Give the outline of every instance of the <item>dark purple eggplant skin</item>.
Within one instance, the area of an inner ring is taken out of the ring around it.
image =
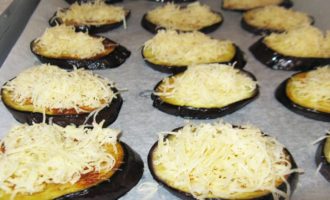
[[[281,83],[278,87],[275,92],[275,96],[278,101],[287,108],[291,111],[295,112],[297,114],[304,116],[304,117],[320,121],[330,122],[330,113],[327,113],[318,111],[308,108],[301,106],[295,103],[291,100],[289,98],[286,94],[286,86],[289,79],[287,79]],[[297,73],[293,75],[292,76],[299,74]]]
[[[85,25],[81,24],[79,25],[75,25],[75,30],[81,32],[86,32],[93,35],[93,34],[106,32],[117,28],[123,25],[123,21],[122,21],[114,23],[101,25]],[[56,11],[53,16],[48,21],[50,26],[55,26],[63,23],[63,22],[60,17],[56,17]],[[130,16],[130,11],[128,11],[125,17],[126,21]],[[66,10],[65,8],[64,10]]]
[[[30,49],[33,54],[43,63],[48,63],[54,65],[60,66],[61,68],[68,69],[72,70],[75,67],[79,68],[83,68],[91,70],[96,70],[103,69],[114,68],[118,67],[125,62],[127,58],[129,58],[131,52],[123,46],[122,46],[111,40],[107,38],[106,37],[104,43],[107,44],[115,44],[117,45],[114,50],[110,53],[104,56],[100,57],[95,57],[87,59],[64,59],[47,57],[39,54],[33,50],[33,47],[36,40],[33,40],[30,44]]]
[[[80,3],[78,4],[92,2],[96,0],[65,0],[67,3],[72,4],[76,2]],[[109,4],[123,2],[123,0],[105,0],[105,3]]]
[[[155,34],[159,31],[157,30],[162,30],[166,29],[166,27],[162,27],[149,21],[146,17],[147,15],[147,13],[143,15],[141,22],[141,26],[151,33]],[[221,26],[224,20],[224,19],[221,13],[220,12],[212,11],[221,17],[221,21],[216,23],[209,26],[204,27],[198,30],[198,31],[208,34],[206,33],[210,33],[214,31],[219,27]],[[190,31],[184,31],[178,30],[176,31],[185,32],[192,32]]]
[[[148,154],[148,167],[151,174],[154,179],[172,194],[184,200],[196,200],[196,198],[194,198],[192,194],[188,193],[185,192],[173,187],[165,182],[165,181],[159,178],[156,173],[154,167],[152,157],[154,155],[152,155],[156,148],[158,144],[158,142],[156,142],[151,148]],[[298,173],[293,173],[289,175],[287,180],[290,186],[291,195],[295,189],[297,185],[299,176]],[[292,165],[292,168],[298,168],[296,163],[291,154],[287,149],[284,149],[286,153],[289,157]],[[266,195],[258,198],[254,198],[253,200],[273,200],[273,196],[272,193],[270,193]],[[285,183],[283,183],[277,188],[285,192],[287,191],[287,188]],[[229,200],[231,199],[217,198],[206,198],[206,200]],[[179,128],[172,130],[175,132],[179,130],[181,128]],[[281,196],[280,200],[285,200]],[[168,134],[165,138],[170,136]],[[236,127],[238,126],[233,126]]]
[[[284,0],[283,2],[278,5],[279,6],[281,6],[287,8],[291,8],[293,6],[293,2],[290,0]],[[223,4],[224,0],[222,0],[222,2],[221,6],[222,10],[231,11],[240,12],[244,12],[248,10],[251,10],[249,9],[229,9],[224,7]]]
[[[321,165],[320,172],[329,183],[330,181],[330,164],[326,159],[324,152],[325,142],[326,144],[326,139],[325,139],[321,141],[318,147],[315,156],[315,160],[317,168],[321,163]]]
[[[103,127],[106,127],[113,123],[117,118],[123,103],[123,100],[119,94],[108,104],[108,106],[99,111],[94,120],[98,123],[104,121]],[[61,126],[64,127],[68,125],[73,124],[77,126],[83,125],[87,118],[90,113],[83,113],[79,114],[45,115],[46,117],[45,121],[48,123],[52,122]],[[4,100],[2,100],[5,106],[17,121],[21,123],[26,123],[30,125],[43,122],[43,114],[38,112],[21,111],[13,108],[6,104]],[[94,119],[94,115],[87,120],[86,124],[92,125]],[[113,88],[114,93],[117,93],[119,91],[115,88]]]
[[[149,66],[153,69],[157,71],[158,71],[171,74],[175,74],[180,73],[186,70],[188,68],[185,66],[171,66],[159,65],[151,62],[146,59],[143,53],[143,48],[145,47],[142,47],[141,54],[144,60],[147,64]],[[239,69],[243,69],[246,64],[245,54],[236,44],[235,46],[235,55],[231,61],[227,62],[219,62],[219,64],[223,64],[234,65],[234,67]]]
[[[267,46],[263,41],[264,38],[261,38],[249,48],[250,51],[258,61],[270,68],[275,70],[296,71],[305,71],[310,70],[318,66],[320,66],[330,64],[330,58],[311,58],[301,57],[287,56],[275,51]]]
[[[224,107],[218,108],[199,108],[187,106],[181,106],[173,105],[163,101],[159,96],[153,94],[152,92],[151,97],[153,101],[153,106],[161,111],[165,112],[165,113],[190,119],[213,119],[221,117],[232,113],[238,110],[254,100],[259,96],[259,87],[257,84],[254,94],[250,97],[246,99],[230,104]],[[247,71],[240,69],[241,72],[246,74],[256,81],[256,80],[255,76],[251,73]],[[161,80],[154,88],[154,93],[158,87],[162,82]]]
[[[97,185],[86,189],[81,191],[62,196],[63,197],[56,198],[56,200],[65,200],[69,199],[80,200],[94,199],[107,200],[115,200],[122,196],[132,189],[139,181],[143,175],[143,171],[144,165],[140,155],[131,148],[126,144],[122,142],[120,143],[124,150],[124,161],[120,167],[113,176],[111,176],[108,180],[104,181]]]

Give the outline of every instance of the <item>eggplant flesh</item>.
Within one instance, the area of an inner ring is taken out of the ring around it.
[[[144,60],[147,64],[149,66],[154,70],[166,73],[171,73],[176,74],[185,71],[187,68],[187,66],[167,65],[168,64],[158,63],[159,62],[153,60],[153,58],[149,58],[149,56],[145,55],[144,46],[141,51],[142,56]],[[234,45],[235,47],[234,55],[230,61],[221,61],[219,58],[219,62],[210,62],[213,63],[226,64],[230,65],[234,65],[234,67],[239,69],[243,69],[246,64],[246,61],[244,52],[236,45]]]
[[[81,4],[82,3],[87,3],[96,1],[94,0],[65,0],[67,3],[72,4],[77,2],[77,3]],[[105,3],[109,4],[121,2],[124,0],[105,0]]]
[[[305,71],[310,70],[318,66],[320,66],[330,64],[330,58],[323,58],[303,57],[287,56],[275,51],[269,47],[263,42],[263,38],[261,38],[249,48],[249,49],[256,59],[262,63],[263,64],[272,69],[278,70],[297,71]]]
[[[105,107],[96,114],[89,116],[90,113],[66,114],[46,114],[44,116],[42,112],[34,112],[30,105],[26,106],[17,105],[16,103],[12,101],[9,93],[5,89],[1,89],[1,95],[2,101],[6,107],[16,120],[21,123],[25,123],[30,124],[43,122],[45,117],[45,123],[54,123],[64,127],[71,124],[78,126],[85,124],[91,125],[94,121],[94,117],[97,123],[101,123],[104,119],[103,127],[106,127],[113,123],[117,118],[121,108],[123,100],[118,93],[115,98],[113,98],[111,102]],[[118,91],[115,87],[112,92],[117,93]]]
[[[318,147],[316,153],[315,157],[315,161],[317,166],[321,165],[320,170],[320,172],[329,183],[330,181],[330,163],[327,159],[325,155],[325,152],[329,152],[330,150],[330,142],[329,135],[327,135],[328,137],[322,141],[321,142]]]
[[[171,193],[181,199],[188,200],[195,200],[196,198],[190,193],[181,189],[177,188],[167,181],[161,178],[160,174],[162,169],[157,168],[157,167],[153,162],[155,155],[155,151],[157,151],[158,143],[157,141],[152,147],[149,152],[148,157],[148,167],[153,178],[166,189]],[[247,193],[239,195],[238,199],[269,200],[273,200],[273,194],[267,191],[257,191],[255,192]],[[290,186],[290,191],[293,192],[297,186],[298,180],[298,173],[293,173],[287,176],[287,180]],[[288,159],[292,165],[292,169],[297,168],[297,165],[290,152],[286,149],[284,149],[287,156],[288,154]],[[287,191],[287,187],[285,183],[279,183],[277,187],[280,190],[285,192]],[[207,197],[206,200],[232,200],[219,197]],[[284,200],[284,198],[280,196],[279,200]],[[164,138],[172,137],[168,135]],[[172,130],[176,131],[181,128]]]
[[[90,69],[88,70],[103,69],[114,68],[118,67],[125,62],[128,57],[130,56],[131,52],[123,46],[122,46],[107,38],[105,38],[103,42],[106,50],[105,52],[90,58],[77,58],[64,56],[62,57],[52,57],[47,55],[43,55],[42,52],[38,51],[37,40],[33,40],[30,45],[30,48],[33,54],[43,63],[48,63],[54,65],[60,66],[61,68],[68,69],[74,69],[72,67]]]
[[[254,100],[258,97],[259,93],[259,88],[257,85],[254,91],[250,97],[237,101],[225,106],[221,107],[203,108],[187,106],[176,105],[166,101],[160,96],[156,95],[153,93],[151,94],[151,98],[153,101],[153,106],[161,111],[165,113],[190,119],[213,119],[221,117],[232,113],[238,110]],[[252,73],[242,70],[241,72],[246,74],[254,80],[257,80]],[[160,91],[158,89],[162,83],[160,80],[154,88],[154,92]],[[177,74],[173,76],[181,75]]]
[[[116,146],[118,153],[115,153],[111,144],[107,148],[108,152],[111,152],[115,157],[116,163],[114,167],[108,172],[100,174],[96,173],[83,176],[78,182],[72,185],[69,183],[61,185],[59,184],[48,184],[43,191],[29,195],[23,194],[18,194],[15,199],[26,200],[53,199],[59,200],[70,199],[100,199],[115,200],[122,196],[137,184],[143,173],[143,162],[140,156],[126,144],[122,142],[118,142]],[[9,199],[10,194],[5,194]]]
[[[244,12],[248,10],[255,9],[253,8],[246,9],[238,8],[228,8],[224,7],[224,0],[222,1],[222,5],[221,6],[223,10],[234,11],[240,12]],[[281,6],[287,8],[291,8],[293,6],[293,2],[290,0],[284,0],[277,6]],[[263,6],[258,6],[261,7]]]
[[[330,122],[330,113],[329,113],[318,111],[314,109],[304,107],[292,101],[287,95],[286,90],[289,79],[287,79],[280,84],[276,90],[275,95],[276,99],[283,105],[290,110],[298,114],[308,118],[321,121]]]

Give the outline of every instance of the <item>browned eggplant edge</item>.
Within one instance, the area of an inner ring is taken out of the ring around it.
[[[129,58],[131,52],[123,46],[109,39],[104,37],[105,38],[104,43],[105,46],[110,44],[114,44],[118,45],[114,48],[114,50],[108,54],[101,57],[95,57],[84,59],[64,59],[47,57],[40,54],[34,51],[33,48],[36,39],[30,42],[30,49],[33,54],[43,63],[51,63],[49,64],[60,66],[61,68],[68,69],[73,69],[73,67],[89,69],[90,70],[114,68],[118,67],[125,62],[127,58]],[[96,37],[100,37],[98,36],[93,36]]]
[[[269,29],[256,27],[251,25],[245,21],[243,17],[242,16],[241,22],[240,24],[243,29],[253,34],[258,35],[268,35],[272,33],[281,33],[285,31],[281,31],[273,29]],[[313,25],[315,22],[315,21],[314,17],[310,16],[309,17],[311,20],[311,24],[309,25]]]
[[[307,71],[319,66],[330,64],[330,58],[312,58],[302,57],[286,56],[280,53],[275,51],[267,46],[263,41],[264,37],[255,42],[252,46],[248,47],[250,51],[258,61],[270,68],[275,70],[296,71]]]
[[[95,120],[98,124],[104,120],[103,127],[106,127],[113,123],[117,118],[124,100],[122,98],[119,94],[117,94],[116,98],[113,98],[111,102],[104,108],[98,112],[96,116],[92,115],[87,121],[86,124],[91,125],[93,122],[95,116]],[[90,113],[83,113],[79,114],[55,115],[50,115],[46,114],[45,118],[46,123],[52,122],[61,126],[64,127],[68,125],[73,124],[77,126],[83,125]],[[2,101],[5,106],[17,121],[21,123],[26,123],[30,125],[34,123],[39,123],[43,122],[44,117],[42,113],[37,112],[23,111],[17,110],[11,107],[5,103],[3,93],[3,87],[1,90],[1,95]],[[116,88],[112,88],[114,93],[119,93]]]
[[[286,94],[286,87],[288,82],[290,78],[288,78],[280,84],[277,88],[275,92],[275,96],[278,101],[288,109],[291,111],[308,118],[321,121],[330,122],[330,113],[322,112],[318,111],[308,108],[304,107],[293,102]],[[297,74],[291,75],[293,76],[300,73],[295,73]]]
[[[143,45],[141,52],[142,56],[144,60],[147,64],[149,66],[153,69],[161,72],[175,74],[180,73],[186,70],[187,68],[187,66],[171,66],[161,65],[153,63],[147,59],[144,55],[143,50],[144,52],[144,47]],[[234,45],[235,47],[235,54],[231,61],[227,62],[218,62],[219,64],[223,64],[234,65],[234,67],[239,69],[243,69],[247,62],[246,61],[244,52],[236,45]]]
[[[197,198],[194,198],[192,194],[182,191],[170,185],[160,178],[157,175],[155,171],[152,158],[152,154],[153,154],[158,145],[158,140],[151,148],[149,151],[148,156],[148,167],[153,178],[172,194],[184,200],[194,200]],[[296,187],[298,182],[299,174],[297,173],[293,173],[288,176],[287,180],[290,186],[290,190],[291,192],[290,194],[291,196]],[[291,153],[285,147],[284,152],[289,156],[291,164],[292,164],[292,168],[298,168],[298,167]],[[258,198],[254,198],[254,200],[273,200],[273,196],[272,193],[270,193],[266,195]],[[285,183],[283,183],[277,188],[282,191],[287,192],[287,188]],[[206,200],[229,200],[231,199],[215,198],[206,198]],[[183,127],[179,127],[171,131],[176,132]],[[232,126],[235,128],[242,128],[239,126]],[[167,138],[171,135],[167,135],[163,138]],[[280,200],[285,200],[281,196]]]
[[[81,32],[86,32],[90,34],[93,34],[105,32],[112,30],[119,27],[125,22],[121,21],[118,21],[120,22],[109,23],[111,24],[95,25],[85,25],[83,24],[75,25],[75,30]],[[56,15],[57,12],[55,12],[53,16],[48,21],[50,26],[55,26],[63,23],[63,21],[58,17]],[[127,20],[130,16],[130,10],[127,10],[126,17],[125,15],[125,20]],[[69,8],[64,8],[66,9],[62,9],[62,10],[66,10]]]
[[[78,4],[92,2],[95,0],[65,0],[67,3],[72,4],[76,2],[80,3]],[[123,0],[105,0],[105,3],[110,4],[114,3],[123,2]]]
[[[329,183],[330,181],[330,164],[326,159],[324,152],[325,145],[326,141],[326,139],[325,139],[321,141],[316,151],[315,158],[316,165],[319,166],[321,164],[320,172]],[[327,136],[329,136],[328,133]]]
[[[163,30],[167,28],[153,23],[147,19],[147,13],[145,13],[142,18],[141,22],[141,26],[151,33],[156,34],[159,30]],[[220,16],[221,17],[221,21],[218,22],[208,26],[202,28],[196,31],[199,31],[205,33],[205,34],[210,33],[214,31],[219,27],[221,26],[224,20],[223,16],[220,12],[212,11],[214,13]],[[186,31],[178,30],[176,31],[183,32],[193,32],[191,31]]]
[[[120,141],[121,146],[123,147],[124,153],[124,160],[122,164],[118,170],[108,179],[95,186],[88,188],[84,190],[72,193],[55,199],[58,200],[71,199],[78,200],[95,199],[113,200],[117,199],[125,194],[129,191],[138,183],[141,178],[143,174],[143,170],[144,166],[143,162],[139,154],[126,144]]]
[[[224,0],[222,0],[222,2],[221,6],[222,10],[228,11],[243,12],[247,11],[248,10],[252,10],[250,9],[235,9],[225,8],[224,5]],[[278,5],[279,6],[281,6],[287,8],[291,8],[293,6],[293,2],[290,0],[284,0],[283,2]]]
[[[158,96],[152,93],[151,96],[152,101],[153,99],[153,106],[161,111],[165,112],[165,113],[185,118],[194,119],[212,119],[224,116],[232,113],[238,110],[254,100],[259,96],[259,87],[257,84],[254,94],[250,97],[246,99],[241,100],[220,108],[199,108],[188,106],[179,106],[168,103],[164,101]],[[257,81],[256,80],[255,76],[251,73],[247,71],[240,69],[241,72],[246,74],[250,77],[255,81]],[[155,92],[156,90],[161,83],[162,85],[162,81],[158,82],[154,88]]]

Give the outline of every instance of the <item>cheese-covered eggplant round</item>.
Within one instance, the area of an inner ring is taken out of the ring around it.
[[[228,10],[240,11],[244,11],[252,9],[266,6],[271,5],[278,5],[286,7],[290,7],[294,4],[289,0],[223,0],[222,3],[222,8]]]

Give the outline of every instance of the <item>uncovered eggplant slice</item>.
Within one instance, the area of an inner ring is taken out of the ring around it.
[[[153,101],[153,106],[161,111],[165,112],[165,113],[185,118],[198,119],[212,119],[224,116],[232,113],[238,110],[254,100],[258,97],[259,93],[259,86],[257,85],[250,97],[234,102],[222,107],[198,107],[186,106],[176,105],[168,102],[160,96],[154,94],[160,91],[160,87],[164,81],[159,81],[154,88],[154,93],[151,94],[151,98]],[[257,80],[254,75],[247,71],[241,69],[240,72],[246,75],[255,81]],[[172,77],[179,76],[184,72],[167,77],[171,79]]]
[[[262,63],[263,64],[272,69],[279,70],[298,71],[304,71],[312,69],[316,66],[320,66],[330,64],[330,58],[323,58],[303,57],[287,56],[278,52],[274,51],[273,49],[269,47],[263,42],[264,38],[261,38],[249,48],[249,49],[256,59]]]
[[[149,59],[148,58],[145,54],[144,51],[144,45],[141,51],[141,52],[141,53],[144,60],[152,69],[162,72],[167,73],[172,73],[174,74],[182,72],[186,70],[187,68],[187,66],[178,66],[174,65],[168,66],[169,65],[158,64]],[[236,45],[234,45],[235,47],[235,54],[233,58],[229,61],[221,61],[217,63],[222,64],[232,65],[236,68],[241,69],[243,69],[246,64],[246,61],[244,52]]]
[[[78,4],[84,3],[93,2],[96,0],[65,0],[67,3],[72,4],[76,2],[80,3]],[[114,3],[122,2],[124,0],[105,0],[105,3],[111,4]]]
[[[149,151],[148,156],[148,167],[153,178],[166,189],[171,193],[181,199],[188,200],[196,200],[196,198],[190,193],[182,190],[174,186],[170,183],[163,179],[159,175],[159,170],[154,164],[155,156],[158,146],[158,141],[153,145]],[[254,193],[252,192],[248,195],[253,196],[253,198],[245,197],[244,199],[267,200],[274,200],[273,196],[271,192],[261,192],[259,191]],[[295,172],[288,175],[287,174],[286,179],[290,186],[291,195],[296,187],[298,182],[299,174]],[[291,164],[291,169],[296,169],[298,167],[292,155],[288,150],[289,149],[284,148],[284,151],[287,156],[289,161]],[[287,185],[283,182],[276,188],[284,192],[287,192]],[[210,200],[231,200],[227,198],[217,197],[211,196],[213,197],[204,197],[205,199]],[[167,134],[169,135],[164,136],[164,140],[167,139],[173,138],[173,135]],[[181,127],[172,130],[172,132],[176,132],[183,128]],[[242,127],[236,126],[232,126],[235,128],[240,128]],[[281,196],[279,199],[284,200]]]
[[[261,6],[253,7],[249,8],[245,8],[231,7],[226,7],[224,3],[224,1],[225,1],[227,0],[222,0],[222,4],[221,6],[223,10],[233,11],[242,12],[252,9],[259,7],[263,7]],[[282,2],[277,5],[280,6],[287,8],[291,8],[293,6],[293,2],[290,0],[283,0]]]
[[[321,165],[320,168],[320,172],[324,177],[326,180],[330,182],[330,163],[327,159],[325,155],[325,152],[330,152],[330,141],[329,136],[327,133],[327,138],[323,140],[322,140],[317,149],[315,157],[315,161],[317,166]]]
[[[33,54],[43,63],[48,63],[59,66],[66,69],[73,69],[73,67],[89,69],[91,70],[113,68],[118,67],[125,62],[128,57],[130,56],[131,52],[123,46],[107,38],[104,38],[103,43],[105,48],[105,52],[90,58],[84,58],[64,57],[58,58],[60,57],[51,57],[43,55],[38,49],[38,42],[36,39],[31,42],[30,47]]]

